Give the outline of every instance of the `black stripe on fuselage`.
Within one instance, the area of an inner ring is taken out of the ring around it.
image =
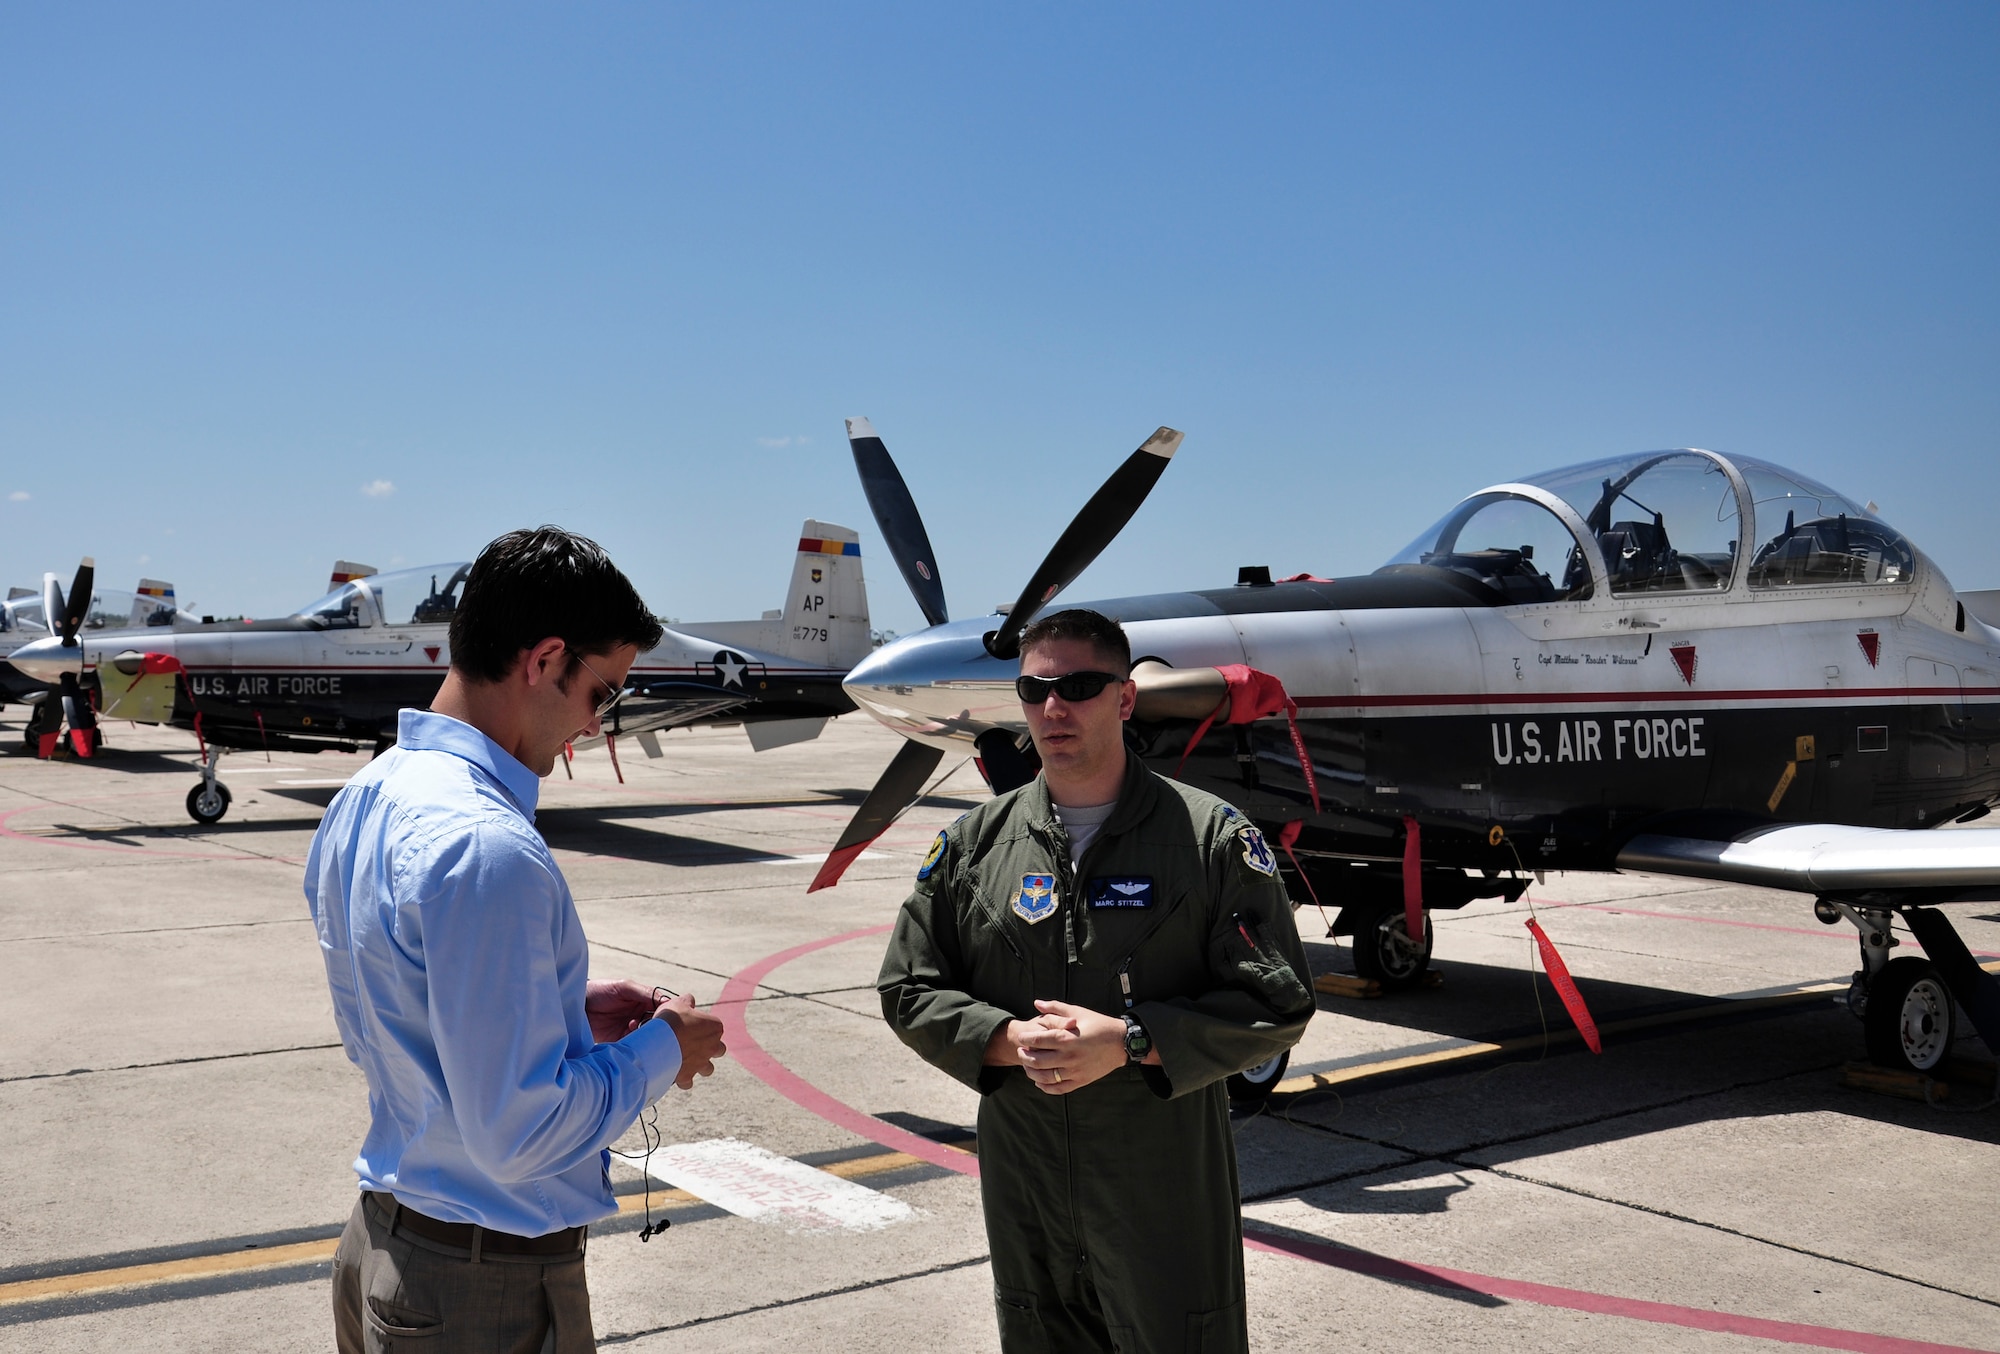
[[[1804,705],[1751,709],[1634,703],[1624,708],[1585,711],[1302,719],[1299,725],[1317,774],[1323,812],[1314,815],[1287,728],[1281,723],[1212,728],[1189,760],[1182,779],[1218,794],[1269,828],[1304,819],[1299,847],[1360,858],[1400,856],[1403,817],[1414,817],[1423,828],[1423,855],[1434,863],[1479,868],[1609,869],[1622,842],[1669,819],[1699,819],[1737,831],[1762,823],[1819,822],[1923,829],[2000,797],[2000,705],[1898,706]],[[1172,774],[1192,731],[1184,725],[1133,726],[1141,751],[1161,774]],[[1811,739],[1811,757],[1800,760],[1801,739]]]

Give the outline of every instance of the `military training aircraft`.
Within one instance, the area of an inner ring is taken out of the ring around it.
[[[234,748],[303,752],[393,745],[399,709],[428,706],[449,667],[448,627],[470,564],[449,563],[382,574],[344,561],[336,565],[332,591],[285,618],[211,624],[183,633],[131,630],[43,638],[14,652],[13,664],[33,680],[70,686],[95,679],[99,694],[98,716],[183,727],[196,734],[203,751],[202,779],[188,792],[187,811],[199,823],[219,822],[229,808],[230,792],[217,777],[221,754]],[[828,719],[853,708],[839,682],[872,645],[857,533],[808,519],[799,540],[786,607],[756,620],[669,626],[661,643],[638,658],[605,731],[610,739],[634,734],[649,757],[661,755],[656,733],[685,725],[742,723],[757,751],[818,736]],[[90,719],[87,700],[72,721]]]
[[[56,574],[45,573],[41,590],[14,587],[0,610],[0,704],[15,702],[35,706],[24,729],[25,745],[39,750],[61,732],[60,703],[48,704],[48,693],[68,694],[74,711],[78,692],[68,693],[25,675],[5,660],[19,649],[46,636],[113,629],[182,625],[172,583],[141,577],[136,593],[94,589],[95,562],[86,556],[66,594]],[[94,735],[77,739],[79,749],[96,747]],[[88,713],[78,712],[88,728]]]
[[[2000,593],[1957,594],[1933,562],[1879,516],[1806,477],[1757,460],[1689,448],[1604,460],[1497,485],[1466,497],[1380,569],[1362,577],[1273,579],[1268,567],[1243,568],[1234,587],[1086,603],[1125,625],[1140,695],[1127,737],[1151,766],[1230,799],[1277,845],[1266,859],[1297,881],[1293,896],[1337,903],[1358,971],[1391,987],[1416,983],[1431,960],[1429,913],[1488,896],[1514,901],[1535,871],[1640,869],[1813,894],[1818,918],[1859,928],[1862,961],[1849,994],[1876,1061],[1928,1071],[1949,1052],[1956,999],[1989,1046],[2000,1050],[2000,983],[1980,968],[1935,904],[2000,898],[2000,829],[1928,830],[1985,816],[2000,792]],[[1027,781],[1035,770],[1015,687],[1019,631],[1119,533],[1164,470],[1181,436],[1163,428],[1115,472],[1064,533],[1010,610],[952,623],[928,538],[908,488],[867,420],[849,420],[849,437],[872,511],[931,628],[876,649],[845,683],[858,706],[907,738],[813,883],[823,888],[912,801],[948,751],[974,755],[997,793]],[[1926,953],[1891,958],[1899,915]],[[1254,1072],[1275,1086],[1283,1064]]]

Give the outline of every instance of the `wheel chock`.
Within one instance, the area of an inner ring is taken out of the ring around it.
[[[1379,981],[1348,974],[1329,973],[1316,976],[1313,985],[1317,992],[1324,995],[1354,999],[1369,999],[1383,996],[1384,989]],[[1442,973],[1434,969],[1426,969],[1415,986],[1423,988],[1436,988],[1442,986],[1444,981]]]
[[[1995,1086],[1996,1069],[1994,1065],[1955,1057],[1942,1065],[1937,1076],[1900,1069],[1887,1068],[1869,1062],[1855,1061],[1843,1065],[1839,1081],[1843,1087],[1916,1101],[1943,1102],[1952,1098],[1955,1087],[1966,1093],[1981,1092],[1990,1093]]]

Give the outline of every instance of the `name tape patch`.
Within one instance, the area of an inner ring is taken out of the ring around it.
[[[1089,880],[1087,888],[1087,903],[1093,909],[1145,909],[1152,907],[1154,896],[1153,880],[1149,877],[1099,877]]]

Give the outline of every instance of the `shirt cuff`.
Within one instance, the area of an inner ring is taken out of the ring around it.
[[[647,1082],[647,1104],[657,1098],[670,1087],[681,1066],[682,1052],[676,1033],[664,1019],[649,1019],[619,1041],[619,1047],[630,1050],[635,1056]]]

